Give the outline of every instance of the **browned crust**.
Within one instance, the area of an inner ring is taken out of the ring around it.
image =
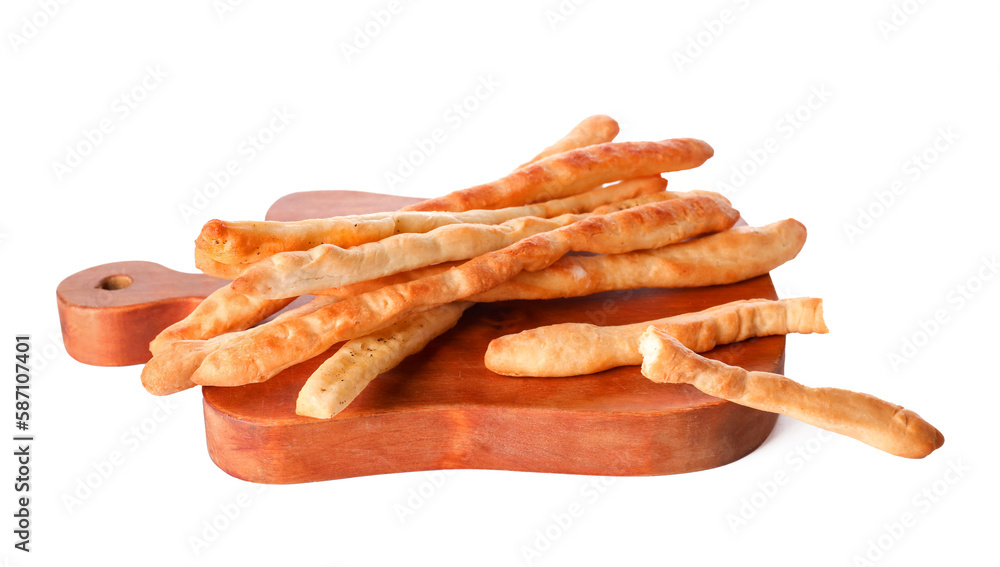
[[[796,333],[827,333],[827,328],[822,317],[822,300],[815,298],[793,298],[778,300],[756,299],[734,301],[700,311],[626,325],[604,327],[581,323],[565,323],[530,329],[495,339],[489,344],[485,357],[486,368],[496,373],[511,376],[560,377],[590,374],[620,366],[639,366],[643,360],[638,348],[638,340],[643,331],[652,325],[669,333],[695,352],[706,352],[721,344],[728,344],[755,337]]]
[[[465,224],[497,224],[528,216],[549,218],[567,214],[583,213],[599,207],[665,190],[667,182],[658,175],[627,180],[567,197],[528,205],[513,206],[498,210],[482,210],[447,212],[421,211],[402,211],[288,222],[266,221],[223,221],[214,219],[205,224],[195,243],[195,261],[198,268],[210,275],[232,279],[239,276],[248,268],[247,264],[255,263],[282,252],[307,250],[319,245],[328,244],[346,248],[374,242],[400,234],[428,232],[448,225]]]
[[[151,353],[156,355],[172,343],[178,341],[207,339],[227,332],[243,330],[251,327],[287,306],[295,298],[287,298],[275,300],[252,298],[234,291],[231,283],[218,289],[202,301],[188,316],[160,332],[149,345]]]
[[[584,147],[550,156],[513,172],[499,180],[452,193],[406,207],[402,210],[425,211],[433,210],[452,211],[475,209],[492,209],[559,198],[579,193],[601,184],[617,180],[633,178],[698,167],[713,155],[712,147],[700,140],[683,138],[652,142],[613,142]]]
[[[793,218],[760,227],[739,227],[661,248],[622,254],[595,256],[567,256],[540,272],[523,273],[493,289],[469,298],[477,302],[491,302],[518,299],[546,299],[583,296],[606,291],[647,287],[665,288],[719,285],[741,281],[763,274],[795,257],[804,245],[806,238],[806,228]]]
[[[834,388],[813,388],[804,386],[781,375],[764,372],[752,372],[703,357],[686,348],[682,343],[665,331],[651,326],[641,336],[639,349],[643,356],[642,374],[655,382],[682,383],[690,384],[707,394],[760,410],[783,414],[827,430],[852,437],[872,446],[895,455],[911,458],[922,458],[943,445],[944,437],[939,431],[914,412],[870,395]]]
[[[738,213],[723,200],[705,195],[659,202],[611,214],[595,216],[553,231],[535,235],[506,248],[483,255],[441,274],[382,288],[346,300],[297,319],[264,325],[253,330],[248,338],[208,355],[191,380],[206,385],[236,385],[266,380],[289,366],[317,355],[339,341],[359,337],[397,321],[409,312],[459,300],[488,290],[525,270],[531,271],[543,269],[571,250],[614,254],[636,249],[658,247],[696,235],[728,228],[738,219]]]
[[[620,130],[618,122],[606,115],[593,115],[580,122],[565,136],[516,169],[520,169],[547,157],[560,153],[583,147],[610,142],[617,136]]]

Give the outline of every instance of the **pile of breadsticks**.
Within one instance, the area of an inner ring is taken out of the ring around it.
[[[198,385],[235,386],[264,381],[345,341],[306,381],[297,399],[296,414],[323,419],[337,415],[374,379],[455,325],[465,310],[476,302],[569,297],[640,287],[669,288],[727,284],[762,275],[794,257],[805,243],[806,229],[793,218],[760,227],[733,227],[740,215],[726,198],[708,191],[670,192],[660,174],[698,167],[714,154],[711,146],[697,139],[673,139],[656,142],[613,142],[619,125],[607,116],[586,118],[563,138],[503,178],[391,212],[289,222],[207,222],[196,241],[196,265],[207,274],[233,280],[206,298],[190,315],[161,332],[150,345],[153,356],[142,371],[142,383],[152,394],[165,395]],[[769,411],[778,412],[851,436],[893,453],[911,457],[924,456],[944,442],[939,433],[915,414],[872,397],[840,390],[805,388],[783,377],[734,369],[696,355],[718,345],[773,334],[826,332],[819,299],[740,301],[673,318],[608,328],[571,324],[536,329],[492,341],[485,365],[496,373],[520,376],[564,376],[586,374],[617,366],[643,364],[643,374],[655,381],[690,383],[710,394]],[[310,302],[272,317],[299,296],[313,296]]]

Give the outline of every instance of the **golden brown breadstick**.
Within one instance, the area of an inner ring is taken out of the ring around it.
[[[155,395],[166,395],[178,392],[195,386],[190,377],[208,354],[245,336],[248,331],[240,330],[209,337],[202,340],[188,339],[162,343],[161,347],[144,367],[141,374],[141,381],[146,390]],[[275,317],[274,322],[279,322],[307,314],[341,300],[335,296],[321,296],[298,308],[289,310]]]
[[[546,218],[589,211],[597,207],[661,191],[666,187],[667,181],[658,176],[648,176],[624,181],[568,197],[529,205],[515,206],[497,210],[473,210],[457,212],[410,212],[402,211],[306,220],[294,222],[260,221],[244,221],[228,222],[215,219],[206,223],[196,241],[196,266],[209,275],[234,279],[246,269],[242,264],[258,261],[279,252],[307,250],[321,244],[333,244],[344,248],[380,240],[400,233],[424,233],[450,224],[497,224],[521,217],[533,216]]]
[[[813,388],[804,386],[778,374],[750,371],[705,358],[691,351],[664,330],[651,326],[642,334],[639,349],[643,357],[642,374],[655,382],[682,383],[691,384],[704,393],[767,412],[780,413],[827,430],[852,437],[872,446],[895,455],[911,458],[922,458],[943,445],[944,437],[940,432],[914,412],[870,395],[834,388]]]
[[[488,291],[468,298],[477,302],[487,302],[574,297],[615,290],[642,288],[678,288],[728,284],[762,275],[794,258],[804,245],[807,230],[797,221],[790,219],[759,227],[740,227],[658,249],[613,255],[583,256],[567,256],[539,272],[524,272]],[[442,273],[463,262],[449,262],[342,287],[320,290],[315,293],[349,297],[383,287]]]
[[[520,169],[549,156],[575,149],[598,144],[612,142],[619,132],[619,125],[615,120],[605,115],[594,115],[583,120],[562,138],[538,154],[531,160],[515,168]]]
[[[523,273],[489,291],[472,296],[469,300],[479,302],[577,297],[606,291],[647,287],[665,288],[719,285],[741,281],[764,274],[796,256],[804,244],[806,237],[806,228],[793,218],[760,227],[739,227],[657,249],[621,254],[598,256],[567,256],[542,271]]]
[[[622,179],[627,179],[698,167],[713,155],[712,147],[700,140],[684,138],[652,142],[612,142],[585,147],[553,155],[511,173],[497,181],[454,192],[439,198],[431,199],[403,208],[416,211],[437,210],[449,211],[499,208],[575,195],[600,184]]]
[[[459,300],[490,289],[524,270],[532,271],[543,269],[568,252],[579,251],[614,254],[638,249],[658,247],[696,235],[729,228],[740,216],[725,200],[706,196],[698,196],[654,203],[611,214],[594,216],[562,228],[532,236],[506,248],[485,254],[440,274],[382,288],[346,300],[297,319],[256,327],[246,339],[218,350],[208,356],[192,377],[193,382],[205,385],[236,385],[264,381],[287,367],[317,355],[339,341],[353,339],[394,323],[411,312]]]
[[[589,217],[590,212],[577,215],[567,214],[552,218],[522,217],[496,225],[474,224],[452,224],[424,233],[399,234],[377,241],[345,249],[335,245],[323,244],[308,251],[279,253],[257,263],[232,284],[234,291],[253,297],[275,299],[313,293],[331,287],[338,287],[395,274],[439,263],[467,259],[508,246],[531,235],[559,228]],[[675,194],[660,192],[601,207],[603,214],[672,198]]]
[[[511,376],[561,377],[590,374],[620,366],[640,365],[643,361],[638,349],[638,339],[645,329],[652,325],[668,333],[694,352],[706,352],[721,344],[728,344],[756,337],[794,333],[826,333],[827,329],[822,316],[822,300],[814,298],[797,298],[773,301],[765,299],[738,300],[697,312],[627,325],[604,327],[580,323],[559,324],[537,328],[497,338],[490,343],[485,356],[486,367],[496,373]]]
[[[234,291],[232,282],[218,289],[202,301],[188,316],[160,332],[150,344],[151,354],[156,355],[172,343],[177,341],[206,339],[229,332],[247,329],[280,310],[293,301],[294,297],[279,299],[252,298]]]
[[[407,357],[423,349],[426,344],[455,325],[463,313],[473,303],[467,302],[456,302],[415,313],[396,323],[366,336],[348,341],[310,376],[298,395],[296,409],[298,415],[324,419],[331,418],[349,405],[375,377],[394,368]]]
[[[196,245],[194,253],[195,266],[204,273],[214,277],[232,280],[236,279],[247,269],[256,263],[252,262],[237,264],[227,264],[219,262],[212,258],[207,252]]]
[[[420,350],[432,339],[453,326],[471,303],[461,302],[444,305],[421,312],[370,335],[349,341],[314,372],[300,392],[297,403],[297,414],[322,418],[333,417],[353,400],[367,384],[379,374],[393,368],[407,356]],[[583,146],[611,141],[618,132],[617,123],[605,116],[594,116],[583,121],[567,136],[535,157],[532,162],[552,154]],[[611,191],[626,198],[622,192],[634,186],[638,188],[658,185],[661,190],[667,182],[657,176],[619,183],[610,187],[594,190],[553,203],[564,204],[574,200],[573,211],[567,207],[566,213],[577,213],[592,209],[604,202],[602,195]],[[354,287],[371,284],[372,280],[355,283]],[[605,205],[599,214],[611,212]],[[436,269],[453,263],[432,265]],[[411,276],[425,268],[407,272]],[[384,276],[380,285],[386,285],[383,281],[394,276]],[[646,202],[628,203],[634,207]],[[649,191],[635,192],[640,195]]]

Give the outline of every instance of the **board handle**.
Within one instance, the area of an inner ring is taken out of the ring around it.
[[[178,272],[155,263],[142,261],[127,261],[101,265],[78,272],[64,279],[56,289],[59,316],[65,349],[73,358],[83,363],[100,366],[123,366],[144,363],[150,359],[149,342],[163,329],[187,316],[203,299],[229,281],[204,275]]]

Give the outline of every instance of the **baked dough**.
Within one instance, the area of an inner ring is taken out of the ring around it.
[[[944,444],[944,437],[939,431],[914,412],[867,394],[833,388],[813,388],[804,386],[778,374],[750,371],[705,358],[691,351],[666,331],[651,325],[641,336],[639,349],[643,357],[642,374],[655,382],[691,384],[704,393],[759,410],[782,414],[833,432],[849,436],[894,455],[911,458],[923,458]]]
[[[814,298],[795,298],[782,300],[752,299],[735,301],[696,312],[621,326],[600,326],[582,323],[567,323],[541,327],[497,338],[490,343],[485,356],[485,366],[495,373],[512,376],[558,377],[590,374],[620,366],[639,366],[642,362],[637,341],[645,329],[652,325],[676,338],[688,348],[696,352],[706,352],[721,344],[728,344],[756,337],[794,333],[824,333],[828,331],[822,317],[822,300]]]

